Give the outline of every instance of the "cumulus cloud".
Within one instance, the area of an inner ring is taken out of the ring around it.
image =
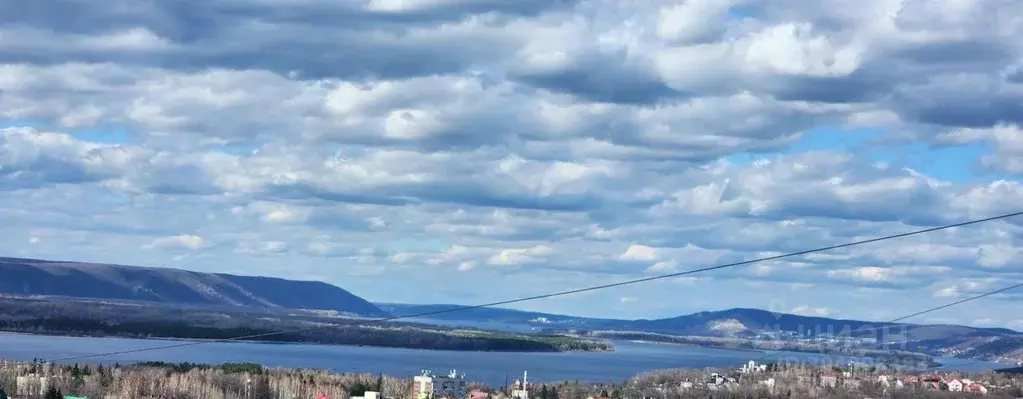
[[[657,259],[657,255],[654,249],[648,246],[637,244],[631,244],[622,254],[617,257],[621,260],[634,261],[649,261]]]
[[[119,0],[107,7],[87,7],[63,0],[39,0],[31,7],[0,4],[0,73],[0,236],[4,255],[54,257],[320,279],[380,301],[474,303],[723,264],[1019,210],[1023,191],[1023,47],[1019,43],[1023,6],[1019,2],[787,0],[671,1],[627,2],[607,0],[537,1],[385,0],[356,3],[309,0],[294,2],[214,0],[189,4],[140,4]],[[975,293],[1020,280],[1022,221],[1011,220],[651,283],[643,291],[546,301],[543,309],[599,316],[634,297],[626,316],[663,316],[722,307],[757,307],[781,296],[794,313],[871,318],[880,310],[914,312],[918,304]],[[960,322],[1008,325],[1006,301],[966,306]],[[907,161],[910,149],[935,162]],[[891,291],[908,300],[893,304],[883,298]]]
[[[205,246],[206,242],[204,238],[195,235],[185,234],[186,235],[181,235],[157,238],[153,240],[149,246],[153,248],[176,249],[181,249],[193,251],[199,250]]]
[[[828,316],[832,314],[831,310],[825,307],[812,307],[805,305],[800,305],[790,310],[790,313],[795,314],[807,316]]]

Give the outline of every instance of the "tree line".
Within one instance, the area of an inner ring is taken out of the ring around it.
[[[374,328],[359,326],[342,326],[267,336],[260,335],[275,333],[275,329],[243,326],[219,327],[196,325],[181,321],[129,321],[117,323],[87,318],[65,317],[36,317],[17,320],[0,320],[0,330],[35,333],[64,334],[92,336],[115,336],[135,338],[222,339],[240,336],[257,336],[254,341],[311,343],[467,351],[516,351],[539,352],[580,351],[609,351],[614,347],[607,341],[566,337],[521,335],[491,332],[477,332],[467,335],[454,332],[429,330],[414,327]]]

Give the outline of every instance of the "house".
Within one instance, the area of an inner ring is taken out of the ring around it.
[[[965,387],[964,390],[966,392],[978,393],[983,394],[987,394],[988,390],[985,386],[977,383],[971,383]]]
[[[948,391],[953,392],[963,392],[964,386],[961,380],[954,378],[949,379],[942,380],[945,387],[946,386]]]
[[[486,392],[477,389],[470,392],[469,397],[471,399],[489,399],[489,394]]]
[[[50,380],[46,377],[44,377],[34,374],[28,374],[30,375],[16,377],[16,384],[15,395],[20,396],[43,396],[49,387]]]
[[[895,388],[899,389],[904,388],[906,384],[902,380],[898,378],[886,375],[882,375],[878,377],[878,381],[882,386],[891,388]]]
[[[707,388],[713,391],[726,390],[733,390],[739,388],[739,384],[735,382],[731,381],[725,381],[720,384],[714,384],[708,383]]]
[[[363,396],[354,396],[349,399],[379,399],[380,395],[379,396],[379,392],[370,391],[366,391]]]
[[[921,378],[917,376],[903,376],[898,379],[904,387],[918,387],[922,386],[923,382]]]
[[[833,387],[837,387],[840,379],[839,375],[831,373],[824,373],[826,374],[821,374],[820,379],[820,386]]]

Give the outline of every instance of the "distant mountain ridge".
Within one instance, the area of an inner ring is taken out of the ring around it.
[[[865,338],[877,338],[879,342],[895,340],[902,349],[925,352],[933,355],[1016,362],[1023,360],[1023,333],[1003,328],[985,328],[951,325],[920,325],[862,321],[779,313],[758,309],[740,308],[701,312],[670,318],[647,320],[631,320],[590,318],[496,308],[485,308],[435,314],[423,318],[448,321],[477,322],[495,322],[533,326],[554,332],[573,330],[578,332],[597,331],[631,331],[682,336],[695,336],[751,338],[766,332],[787,331],[804,335],[809,330],[811,336],[826,333]],[[457,309],[459,305],[422,305],[379,303],[379,307],[395,315],[407,315]],[[887,326],[889,333],[879,334]]]
[[[457,321],[478,321],[545,325],[579,329],[633,329],[663,333],[686,334],[703,334],[707,325],[728,320],[737,321],[750,330],[760,330],[771,329],[791,331],[819,326],[833,326],[835,334],[847,327],[852,330],[888,326],[909,326],[915,329],[926,327],[958,330],[962,333],[973,331],[988,334],[1023,335],[1023,333],[1005,328],[986,328],[950,325],[925,325],[878,322],[810,316],[772,312],[760,309],[744,308],[700,312],[675,317],[658,319],[639,319],[635,320],[579,317],[548,313],[499,308],[475,308],[467,310],[435,314],[426,317],[431,319]],[[375,303],[379,307],[394,315],[407,315],[451,310],[463,306],[448,304],[415,304]]]
[[[361,317],[385,317],[390,315],[371,303],[341,288],[322,282],[289,280],[278,278],[195,272],[178,269],[0,257],[0,294],[28,296],[57,296],[109,300],[154,302],[164,304],[322,310],[330,310]]]

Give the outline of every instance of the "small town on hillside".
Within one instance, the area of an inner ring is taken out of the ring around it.
[[[749,397],[772,398],[813,397],[967,397],[978,396],[1015,398],[1023,396],[1023,375],[988,371],[976,373],[950,372],[901,372],[882,366],[852,363],[841,366],[788,363],[760,364],[752,360],[736,369],[682,369],[653,371],[640,374],[622,383],[530,382],[527,372],[504,387],[490,387],[474,382],[465,374],[453,370],[446,374],[435,374],[428,370],[407,377],[338,374],[321,371],[269,368],[253,365],[227,367],[170,365],[157,367],[135,365],[106,367],[44,365],[37,367],[0,367],[0,392],[7,388],[5,397],[0,393],[0,399],[159,398],[272,399],[316,398],[321,399],[665,399],[711,397]],[[68,392],[76,395],[64,395],[59,392]]]

